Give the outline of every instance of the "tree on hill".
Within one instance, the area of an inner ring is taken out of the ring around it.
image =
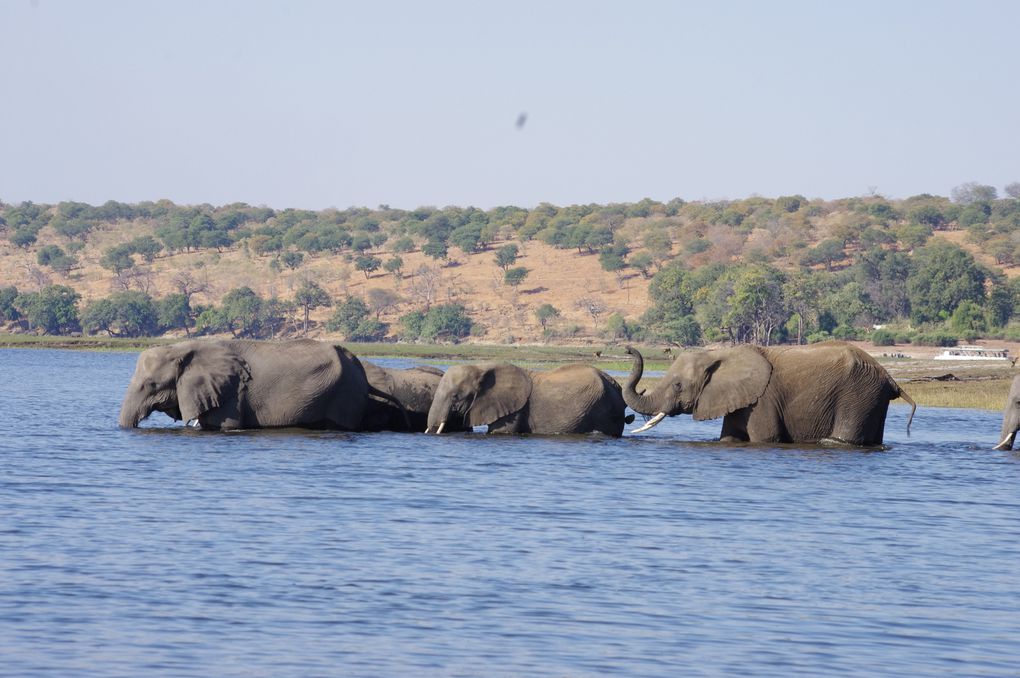
[[[382,288],[373,288],[367,291],[368,306],[375,315],[375,319],[378,320],[381,314],[396,307],[401,302],[401,298],[395,293],[388,289]]]
[[[503,246],[496,251],[495,258],[496,263],[505,273],[517,261],[519,254],[519,250],[517,245],[512,243]]]
[[[280,260],[283,265],[292,270],[294,270],[301,266],[304,260],[304,253],[297,251],[290,250],[283,252],[280,256]]]
[[[728,308],[723,317],[723,326],[729,328],[731,335],[737,341],[765,345],[771,344],[776,331],[781,328],[789,316],[783,293],[784,275],[772,266],[756,264],[728,270],[724,276],[729,284],[730,292],[726,299]]]
[[[906,280],[906,286],[911,309],[911,319],[916,323],[930,322],[947,319],[963,301],[968,301],[983,304],[985,297],[985,284],[988,276],[968,252],[950,243],[939,241],[934,242],[916,251],[912,262],[912,269]]]
[[[105,250],[99,261],[100,265],[116,274],[118,274],[134,267],[135,263],[132,257],[133,251],[130,245],[126,244],[111,246]]]
[[[539,322],[544,333],[548,330],[548,323],[554,319],[560,317],[561,313],[556,307],[549,303],[545,303],[535,309],[535,314],[536,318]]]
[[[327,293],[320,285],[313,281],[306,280],[295,293],[295,302],[303,311],[302,334],[307,335],[310,311],[322,307],[328,307],[332,305],[332,301]]]
[[[66,274],[78,265],[77,259],[73,256],[65,253],[63,249],[56,245],[48,245],[39,249],[37,253],[37,262],[41,265],[48,266],[54,270]]]
[[[605,312],[608,309],[603,301],[595,297],[589,296],[579,298],[575,302],[575,306],[579,309],[589,314],[593,320],[593,324],[597,329],[599,319]]]
[[[472,322],[467,314],[464,306],[460,304],[441,304],[431,307],[425,315],[421,327],[421,338],[427,341],[434,341],[447,339],[454,340],[470,335]]]
[[[366,279],[369,279],[372,273],[380,268],[382,261],[377,257],[369,255],[358,256],[355,262],[355,269],[364,272]]]
[[[433,240],[429,240],[422,248],[423,254],[437,260],[446,260],[448,256],[448,248],[445,241]]]
[[[114,293],[110,297],[93,301],[86,306],[82,313],[81,321],[84,331],[91,333],[105,331],[111,336],[129,337],[152,336],[159,334],[161,330],[158,311],[155,302],[148,294],[135,290]]]
[[[81,330],[78,308],[79,294],[71,288],[63,285],[50,285],[35,293],[22,293],[15,299],[14,304],[20,315],[25,317],[29,324],[30,329],[35,328],[42,329],[45,334],[61,335]]]
[[[800,259],[801,266],[812,266],[820,264],[824,264],[827,271],[831,269],[833,262],[844,259],[845,257],[843,241],[836,239],[829,239],[821,242],[813,248],[804,252]]]
[[[504,283],[512,287],[517,288],[527,277],[530,271],[525,267],[515,267],[506,271],[504,275]]]
[[[168,329],[183,329],[188,337],[192,336],[190,330],[193,323],[193,311],[190,304],[190,297],[184,293],[176,292],[167,295],[156,302],[157,314],[159,325]]]
[[[392,274],[398,282],[402,277],[402,271],[404,262],[402,258],[398,256],[393,256],[384,263],[383,267],[385,271]]]
[[[363,300],[355,296],[348,296],[345,300],[337,304],[333,315],[327,323],[327,329],[334,332],[340,332],[347,338],[354,334],[358,326],[365,320],[369,318],[370,313],[369,309]]]
[[[15,305],[15,301],[19,295],[17,287],[13,286],[0,287],[0,319],[9,321],[13,321],[19,319],[20,315]]]
[[[261,328],[261,318],[263,299],[250,287],[244,286],[230,291],[223,297],[221,304],[223,315],[228,330],[236,337],[258,338]]]

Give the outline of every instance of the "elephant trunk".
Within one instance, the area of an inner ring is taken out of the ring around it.
[[[1013,449],[1014,442],[1017,430],[1020,428],[1020,422],[1017,416],[1007,416],[1004,420],[1000,436],[1001,442],[992,449],[1008,451]]]
[[[451,410],[451,403],[446,401],[446,399],[437,399],[433,401],[428,413],[426,433],[432,433],[441,434],[445,426]]]
[[[633,362],[632,369],[624,385],[623,394],[626,404],[635,411],[646,415],[659,413],[663,411],[655,402],[653,398],[636,391],[636,387],[643,374],[643,358],[640,351],[628,345],[625,349],[627,353],[633,356]]]
[[[129,392],[122,404],[119,417],[119,426],[122,428],[136,428],[141,420],[145,418],[151,413],[153,409],[147,398],[142,394],[137,394]]]

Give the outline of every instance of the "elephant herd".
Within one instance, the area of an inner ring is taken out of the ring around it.
[[[644,369],[641,353],[628,346],[634,365],[622,388],[613,378],[594,367],[574,363],[547,371],[531,371],[506,363],[457,364],[444,372],[430,366],[391,370],[360,359],[340,345],[304,339],[276,343],[238,340],[194,340],[148,349],[140,355],[120,410],[119,426],[132,429],[155,410],[205,430],[287,427],[357,431],[414,431],[441,434],[486,426],[489,433],[578,434],[597,432],[617,438],[632,419],[625,407],[652,418],[635,432],[647,430],[666,417],[688,412],[697,420],[723,418],[721,441],[814,443],[829,441],[858,446],[881,445],[889,401],[899,397],[915,405],[877,361],[860,349],[842,341],[783,348],[746,346],[682,353],[652,389],[637,389]]]

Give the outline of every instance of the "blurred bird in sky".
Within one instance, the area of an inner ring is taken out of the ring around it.
[[[527,121],[528,117],[527,112],[521,112],[518,116],[516,120],[516,127],[518,130],[522,130]]]

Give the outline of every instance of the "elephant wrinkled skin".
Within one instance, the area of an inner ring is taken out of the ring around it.
[[[599,431],[611,436],[621,436],[626,419],[624,403],[619,385],[610,377],[594,367],[582,365],[568,365],[545,372],[528,371],[507,363],[481,363],[469,365],[456,365],[449,368],[441,380],[428,415],[428,432],[443,433],[455,416],[462,416],[468,426],[488,426],[488,433],[574,434]]]
[[[917,407],[873,357],[846,342],[825,342],[808,346],[784,347],[759,347],[747,345],[707,351],[681,353],[655,387],[648,394],[635,391],[643,370],[643,360],[638,350],[627,347],[635,362],[624,388],[625,401],[635,411],[656,417],[638,431],[650,428],[664,417],[689,412],[697,421],[724,417],[720,439],[728,441],[813,443],[827,440],[862,446],[881,445],[889,400],[900,397]]]
[[[121,427],[132,428],[154,411],[162,411],[177,420],[196,421],[201,428],[217,430],[297,426],[311,428],[359,430],[369,388],[363,367],[354,355],[342,347],[315,341],[302,339],[277,343],[237,340],[194,340],[148,349],[140,355],[122,404],[119,421]]]

